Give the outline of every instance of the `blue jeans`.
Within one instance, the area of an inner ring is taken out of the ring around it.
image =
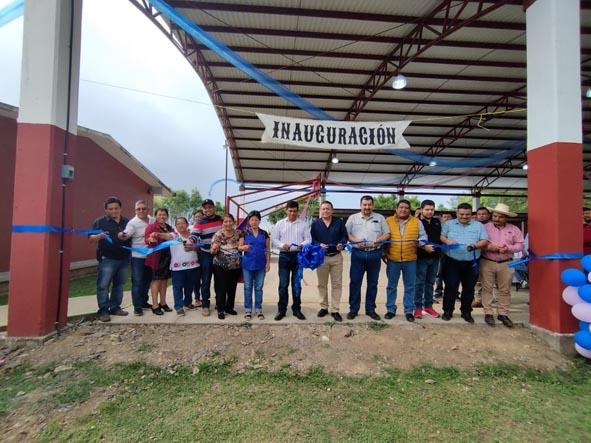
[[[424,307],[432,307],[433,303],[433,287],[439,270],[440,256],[434,257],[422,257],[417,260],[416,265],[415,303],[415,309],[420,309]]]
[[[201,274],[201,294],[202,304],[203,308],[210,308],[210,289],[213,272],[213,256],[209,253],[201,251],[199,253],[199,259]]]
[[[195,282],[196,270],[199,268],[192,268],[178,271],[172,271],[172,280],[174,303],[174,308],[178,311],[185,305],[190,305],[192,302],[192,293]]]
[[[129,259],[118,260],[106,258],[102,258],[98,265],[97,274],[97,293],[98,313],[109,313],[120,309],[123,297],[123,288],[127,278],[127,271],[129,263]],[[109,298],[109,289],[111,286],[111,292]]]
[[[377,294],[377,286],[381,264],[382,249],[378,249],[373,251],[363,251],[353,248],[351,258],[350,274],[349,297],[350,313],[357,314],[360,308],[361,296],[361,286],[364,274],[367,273],[367,285],[365,301],[365,309],[366,313],[375,312],[376,306],[375,302]]]
[[[402,274],[404,289],[403,303],[405,314],[412,314],[415,307],[414,301],[415,293],[416,269],[416,260],[403,262],[399,262],[388,260],[387,265],[387,272],[388,284],[386,289],[387,295],[386,310],[391,313],[396,313],[397,287],[401,272]]]
[[[135,309],[142,309],[149,299],[148,296],[152,275],[152,271],[149,267],[145,266],[145,259],[143,258],[132,257],[131,260],[132,300]]]
[[[280,313],[286,313],[289,300],[288,288],[291,282],[292,297],[293,301],[292,306],[292,311],[295,313],[301,311],[301,289],[296,289],[296,282],[298,267],[297,253],[285,252],[281,252],[279,258],[278,264],[279,272],[279,286],[278,290],[279,294],[278,311]]]
[[[254,271],[244,269],[242,270],[244,283],[244,304],[245,312],[252,313],[252,293],[254,288],[255,300],[255,312],[262,312],[263,288],[265,277],[265,269],[262,269]]]

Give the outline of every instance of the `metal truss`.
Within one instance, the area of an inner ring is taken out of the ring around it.
[[[170,24],[159,18],[161,14],[155,9],[151,5],[147,0],[129,0],[136,7],[161,30],[192,66],[203,82],[217,114],[222,126],[226,140],[228,144],[236,173],[238,182],[244,180],[241,164],[237,149],[235,136],[218,86],[215,78],[209,67],[207,62],[200,49],[196,49],[199,43],[196,42],[182,30]]]
[[[365,83],[346,116],[344,120],[355,120],[374,95],[394,76],[401,72],[404,67],[428,49],[440,42],[462,27],[486,15],[504,5],[510,3],[508,0],[500,0],[487,6],[485,5],[490,2],[463,0],[464,1],[444,0],[428,14],[420,19],[412,30],[388,54]],[[466,11],[467,5],[476,4],[473,13],[465,17],[461,17]],[[435,17],[443,17],[442,25],[433,25],[429,24]],[[426,41],[430,34],[435,37]]]
[[[520,153],[515,157],[506,160],[500,165],[496,167],[485,176],[479,179],[479,180],[473,187],[472,191],[474,194],[479,193],[484,189],[487,188],[498,179],[503,177],[513,170],[520,168],[527,163],[527,158],[517,158],[524,154],[525,150],[521,153]]]
[[[515,90],[508,92],[492,103],[483,107],[471,115],[466,117],[458,124],[449,130],[432,145],[423,155],[435,157],[447,147],[473,130],[483,128],[481,126],[498,115],[494,112],[511,110],[525,105],[525,99],[522,92],[526,87],[525,85]],[[401,186],[407,186],[426,165],[418,163],[414,163],[409,169],[401,181]]]

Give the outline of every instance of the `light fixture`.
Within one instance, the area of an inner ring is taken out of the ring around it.
[[[429,162],[429,166],[432,167],[437,166],[437,162],[434,160],[433,160]]]
[[[331,160],[331,163],[335,164],[339,163],[339,160],[336,155],[334,155]]]
[[[591,88],[587,88],[586,92],[586,96],[587,98],[591,98]]]
[[[400,90],[400,89],[404,89],[407,85],[407,80],[405,76],[401,74],[398,74],[393,80],[392,85],[393,89]]]
[[[525,163],[522,167],[523,170],[528,170],[528,165],[526,164]]]

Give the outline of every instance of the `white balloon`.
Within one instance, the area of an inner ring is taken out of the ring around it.
[[[591,350],[586,349],[575,343],[575,348],[578,353],[583,356],[589,359],[591,359]]]
[[[578,288],[573,286],[568,286],[563,290],[562,295],[562,297],[565,303],[569,304],[569,305],[573,306],[579,303],[583,303],[585,302],[578,294]]]
[[[570,309],[574,317],[581,321],[587,322],[591,323],[591,304],[586,302],[582,302],[575,305]]]
[[[590,272],[587,277],[588,280],[591,284],[591,272]]]

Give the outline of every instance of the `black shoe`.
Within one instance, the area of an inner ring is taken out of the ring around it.
[[[224,312],[220,311],[219,310],[217,317],[218,315],[218,319],[223,320],[225,319],[225,315]]]
[[[390,319],[394,318],[396,314],[397,313],[387,312],[384,317],[384,318],[389,320]]]
[[[160,316],[164,314],[164,313],[160,306],[158,306],[158,307],[154,309],[154,308],[151,309],[153,313],[153,314],[158,315]]]
[[[152,309],[152,305],[151,304],[146,302],[146,303],[143,304],[142,309]]]
[[[376,321],[380,321],[381,319],[381,317],[374,311],[372,312],[366,313],[366,315],[370,317],[372,320]]]
[[[235,309],[230,309],[228,310],[229,309],[225,310],[225,313],[231,315],[237,315],[237,311],[233,310]]]
[[[352,320],[356,318],[357,314],[358,313],[349,312],[346,316],[346,317],[348,320]]]
[[[279,312],[275,315],[274,319],[275,321],[279,321],[283,319],[286,315],[285,313]]]
[[[494,317],[492,314],[486,314],[484,319],[486,324],[493,327],[495,326],[495,322]]]
[[[173,310],[166,304],[162,305],[160,305],[160,307],[163,311],[168,312],[172,312]]]
[[[407,313],[406,315],[405,313],[406,320],[409,322],[414,322],[415,320],[415,318],[413,314],[409,313]]]
[[[327,309],[320,309],[317,315],[317,316],[321,318],[324,317],[329,313]]]
[[[143,309],[141,308],[134,308],[134,315],[137,316],[143,316]]]
[[[499,315],[498,314],[497,319],[503,323],[503,325],[509,328],[513,328],[514,324],[513,323],[509,318],[508,316],[504,315]]]
[[[443,321],[450,321],[452,319],[453,315],[453,314],[448,312],[444,312],[441,317]]]
[[[297,319],[302,320],[306,320],[306,318],[304,314],[300,311],[296,311],[298,312],[294,312],[293,314]]]
[[[461,318],[465,320],[467,322],[473,324],[474,322],[474,320],[470,313],[462,313],[461,316]]]
[[[341,313],[335,312],[331,314],[332,318],[337,322],[342,322],[343,320],[340,314]]]
[[[188,310],[194,310],[198,308],[193,304],[191,303],[189,304],[184,305],[184,308]]]

